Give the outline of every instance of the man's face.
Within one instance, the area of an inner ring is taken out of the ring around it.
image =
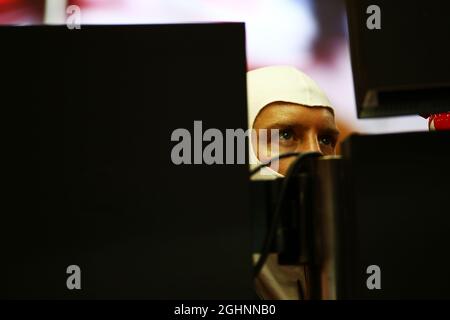
[[[267,129],[267,144],[259,142],[259,133],[253,144],[254,149],[260,161],[264,161],[269,159],[274,156],[288,152],[319,152],[325,155],[334,155],[339,134],[335,121],[333,113],[326,107],[307,107],[296,104],[280,102],[275,102],[265,107],[258,115],[254,123],[253,128],[258,133],[260,129]],[[271,129],[278,129],[279,148],[278,152],[271,151],[270,145]],[[294,157],[282,159],[279,163],[279,167],[278,172],[285,175]]]

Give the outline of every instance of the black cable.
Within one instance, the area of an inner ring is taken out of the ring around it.
[[[284,153],[280,155],[274,157],[264,162],[263,162],[252,170],[250,172],[250,178],[263,168],[268,166],[273,162],[281,159],[284,158],[301,155],[300,154],[299,152],[287,152],[289,153]]]
[[[285,198],[287,194],[288,187],[291,181],[296,175],[295,175],[305,159],[313,157],[318,157],[322,155],[321,153],[317,152],[309,152],[307,153],[300,153],[294,161],[290,166],[286,174],[282,184],[277,203],[275,211],[271,222],[270,227],[264,242],[262,251],[260,256],[254,268],[254,278],[258,275],[266,261],[268,256],[270,252],[271,245],[278,227],[282,209],[285,202]]]

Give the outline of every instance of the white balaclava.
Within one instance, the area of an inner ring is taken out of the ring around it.
[[[329,100],[325,94],[311,78],[295,68],[290,66],[270,66],[257,69],[247,72],[248,121],[249,130],[253,128],[254,121],[262,109],[269,104],[275,102],[282,102],[293,103],[309,107],[314,107],[318,106],[332,108]],[[259,178],[267,178],[271,179],[284,176],[267,167],[260,171]],[[249,156],[251,169],[261,163],[254,152],[251,141],[249,141]]]

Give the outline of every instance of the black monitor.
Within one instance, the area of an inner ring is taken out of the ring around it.
[[[449,139],[450,131],[436,132],[420,132],[374,135],[352,135],[343,142],[343,153],[341,158],[322,158],[316,161],[312,171],[314,193],[312,209],[314,225],[315,253],[311,269],[316,297],[324,299],[450,299],[450,258],[448,254],[450,239],[450,209],[448,202],[450,173],[447,168],[450,161]]]
[[[177,165],[172,162],[171,152],[176,143],[170,139],[175,129],[184,128],[192,134],[192,144],[203,137],[194,136],[194,121],[202,121],[203,129],[246,128],[246,69],[244,25],[240,23],[214,24],[106,26],[82,26],[79,31],[62,26],[0,27],[2,74],[1,98],[4,140],[2,147],[3,169],[2,179],[3,191],[0,240],[0,298],[113,299],[215,298],[228,299],[253,298],[250,220],[248,206],[248,164],[220,165]]]
[[[346,0],[352,65],[358,118],[362,118],[445,112],[450,110],[450,42],[450,20],[448,16],[450,5],[449,1],[433,0],[402,0],[398,1],[384,0],[373,1],[369,0]]]

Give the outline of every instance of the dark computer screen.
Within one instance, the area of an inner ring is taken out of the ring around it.
[[[448,1],[433,0],[427,1],[416,0],[412,1],[385,1],[347,0],[347,10],[352,66],[358,118],[391,116],[413,114],[426,114],[450,111],[450,78],[448,74],[450,67],[450,46],[448,40],[450,36],[450,21],[447,16],[450,9]]]
[[[195,164],[175,164],[170,156],[175,143],[170,139],[175,129],[184,128],[192,135],[192,143],[202,143],[202,136],[194,136],[194,121],[202,121],[203,130],[214,128],[222,131],[246,127],[246,70],[244,24],[235,23],[190,25],[83,26],[80,30],[70,30],[65,26],[0,27],[2,73],[1,100],[3,139],[2,151],[4,196],[1,222],[0,245],[2,255],[0,267],[0,297],[5,298],[145,298],[253,298],[251,267],[251,240],[248,204],[248,168],[246,164],[221,165]],[[81,268],[81,290],[68,290],[66,268],[75,264]]]

